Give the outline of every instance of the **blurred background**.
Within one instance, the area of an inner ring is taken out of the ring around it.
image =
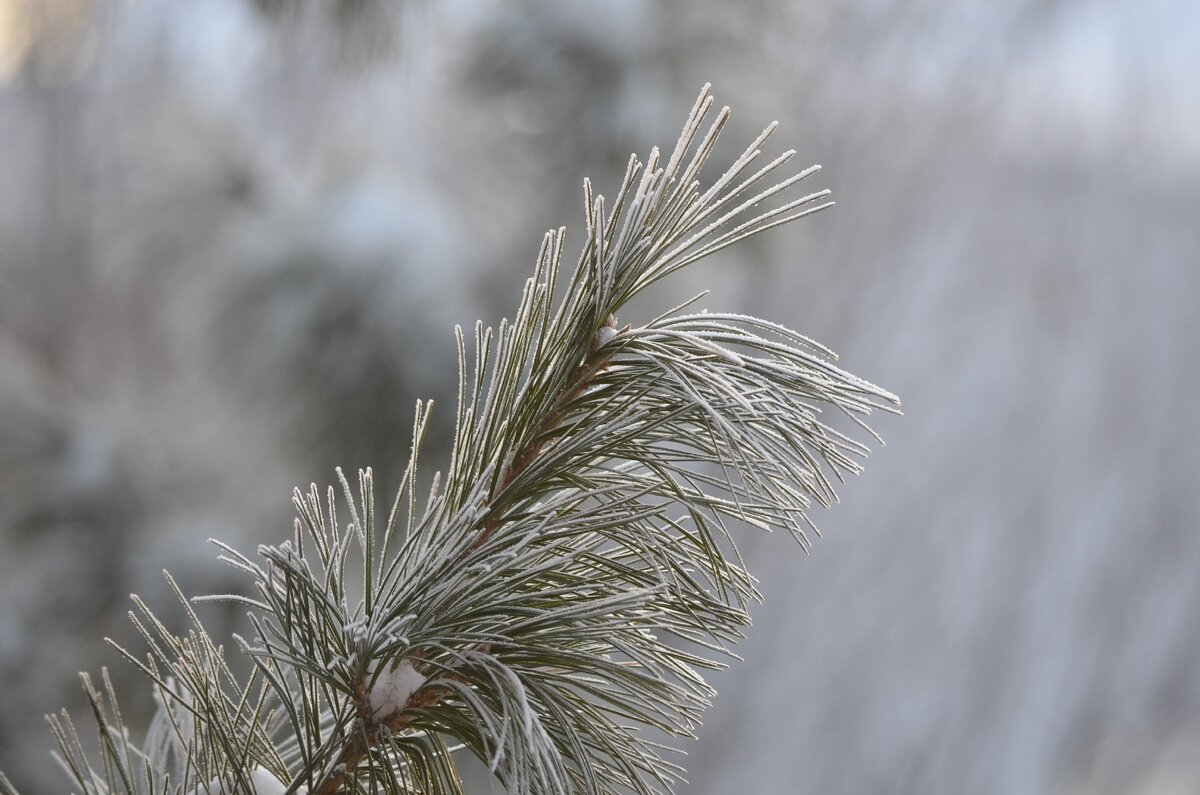
[[[26,793],[63,792],[42,714],[79,703],[76,671],[110,664],[141,726],[146,689],[100,637],[138,645],[124,617],[133,591],[172,614],[160,571],[167,566],[192,593],[239,588],[206,541],[212,535],[249,548],[290,532],[290,488],[370,464],[390,492],[406,455],[414,400],[438,398],[427,466],[444,462],[454,386],[453,326],[512,313],[544,229],[564,224],[581,240],[581,179],[614,191],[629,153],[672,144],[701,84],[733,107],[729,152],[780,118],[779,148],[794,146],[840,201],[836,208],[724,253],[677,280],[665,302],[711,286],[710,307],[763,314],[831,345],[847,368],[902,395],[907,416],[877,421],[888,442],[820,522],[826,536],[807,557],[785,537],[748,536],[742,548],[766,595],[740,663],[716,678],[721,694],[691,752],[689,793],[1176,793],[1200,791],[1200,310],[1200,4],[1179,0],[745,2],[351,0],[0,0],[0,766]],[[212,612],[213,632],[225,634],[234,618]]]

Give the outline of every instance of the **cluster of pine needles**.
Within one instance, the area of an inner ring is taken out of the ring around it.
[[[746,528],[785,529],[806,546],[814,529],[809,512],[835,502],[834,483],[857,471],[868,448],[824,419],[871,434],[861,416],[899,406],[895,396],[834,366],[832,352],[792,330],[751,316],[691,310],[700,295],[637,327],[618,320],[627,302],[665,277],[729,245],[829,206],[827,189],[786,198],[817,166],[778,178],[795,153],[788,151],[760,165],[772,124],[706,189],[699,177],[730,114],[726,107],[705,128],[714,100],[704,87],[670,156],[633,157],[611,202],[583,186],[588,237],[573,272],[563,268],[564,229],[546,234],[514,319],[458,336],[460,383],[452,458],[426,495],[417,496],[419,450],[432,404],[417,405],[411,454],[399,492],[386,514],[377,509],[370,470],[327,491],[295,492],[297,518],[292,539],[249,556],[222,544],[222,558],[250,578],[252,596],[223,596],[248,606],[253,631],[235,643],[254,665],[240,681],[173,581],[194,626],[177,636],[137,599],[134,618],[150,653],[121,652],[150,679],[160,707],[143,743],[137,745],[123,723],[110,682],[83,678],[100,732],[99,761],[89,757],[68,715],[50,718],[64,769],[84,795],[219,793],[460,793],[456,751],[481,758],[507,791],[521,795],[671,791],[684,775],[670,737],[691,737],[714,693],[702,672],[722,666],[748,624],[746,606],[759,597],[730,537]]]

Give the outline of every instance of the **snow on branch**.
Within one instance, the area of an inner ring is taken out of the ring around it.
[[[100,730],[103,765],[90,765],[67,715],[52,720],[65,769],[86,795],[223,791],[243,793],[460,792],[453,753],[473,753],[513,794],[670,792],[684,773],[676,754],[653,737],[692,737],[713,692],[703,672],[721,667],[748,624],[746,606],[759,595],[732,542],[743,526],[785,530],[807,546],[815,530],[811,510],[836,501],[835,485],[859,470],[868,448],[849,431],[873,436],[862,417],[899,408],[894,395],[839,368],[826,348],[776,323],[734,313],[684,312],[697,298],[640,325],[619,322],[625,305],[647,287],[726,246],[829,206],[827,189],[788,198],[818,167],[779,176],[795,154],[787,151],[756,168],[776,127],[772,123],[710,186],[701,187],[701,173],[730,115],[726,107],[706,126],[714,99],[704,87],[669,157],[630,158],[623,180],[609,201],[584,185],[587,240],[573,269],[563,267],[564,229],[547,232],[514,317],[493,328],[458,329],[459,390],[452,458],[428,495],[415,495],[419,454],[431,404],[417,404],[409,466],[389,512],[377,511],[371,472],[295,495],[297,518],[291,539],[247,555],[221,544],[222,558],[250,579],[251,596],[229,596],[248,607],[253,632],[234,641],[253,663],[252,675],[239,680],[189,607],[193,628],[175,636],[138,600],[136,621],[150,654],[123,653],[151,679],[161,703],[146,745],[135,745],[120,719],[114,694],[85,683]],[[829,413],[850,420],[842,430],[827,421]]]

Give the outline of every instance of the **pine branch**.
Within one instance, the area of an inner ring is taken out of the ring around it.
[[[189,634],[175,637],[139,600],[134,621],[150,648],[146,659],[121,651],[152,680],[161,705],[143,747],[130,742],[106,676],[104,692],[83,679],[101,735],[101,769],[91,767],[68,716],[51,719],[65,769],[84,793],[337,792],[459,793],[453,750],[474,753],[514,793],[670,792],[684,771],[652,736],[692,737],[713,692],[701,672],[721,667],[748,623],[746,605],[759,596],[732,543],[733,527],[785,528],[806,547],[815,528],[809,510],[835,502],[834,482],[859,471],[868,447],[822,419],[831,408],[874,437],[861,418],[874,410],[897,411],[895,396],[836,367],[828,349],[782,326],[745,315],[685,312],[701,295],[638,327],[616,319],[631,298],[681,268],[746,238],[829,206],[826,189],[757,209],[817,171],[815,166],[771,184],[791,150],[752,172],[773,124],[702,193],[699,175],[730,115],[726,107],[705,130],[713,99],[704,88],[666,164],[655,149],[644,163],[632,157],[611,205],[584,183],[587,241],[573,272],[561,281],[564,229],[547,233],[515,317],[495,330],[476,325],[471,346],[458,329],[460,382],[452,460],[420,509],[415,496],[419,453],[431,404],[417,404],[410,460],[392,508],[381,522],[370,471],[360,472],[356,490],[339,470],[340,490],[295,492],[297,518],[291,541],[259,548],[256,560],[221,543],[222,559],[251,578],[253,597],[219,596],[248,606],[252,638],[234,638],[255,669],[240,683],[192,611]]]

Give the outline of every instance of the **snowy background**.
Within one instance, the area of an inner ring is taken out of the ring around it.
[[[166,566],[194,593],[237,588],[205,541],[213,535],[247,548],[289,532],[291,485],[330,482],[333,467],[373,466],[389,490],[405,455],[414,400],[439,398],[431,440],[447,440],[454,371],[452,325],[511,314],[545,228],[566,224],[579,240],[584,175],[611,193],[629,152],[670,143],[704,81],[732,108],[731,151],[778,117],[781,143],[824,167],[839,206],[697,267],[664,300],[714,287],[710,306],[772,317],[832,346],[849,369],[902,395],[907,416],[878,422],[888,444],[820,521],[826,537],[808,557],[783,537],[748,537],[743,548],[767,595],[740,664],[717,678],[721,695],[691,753],[688,793],[1151,794],[1200,791],[1200,233],[1200,5],[1184,0],[748,2],[361,0],[0,0],[0,768],[29,793],[64,791],[41,715],[79,702],[75,671],[112,665],[135,713],[147,706],[143,687],[100,637],[137,644],[124,616],[132,590],[172,613],[160,572]],[[233,617],[208,613],[219,635]]]

